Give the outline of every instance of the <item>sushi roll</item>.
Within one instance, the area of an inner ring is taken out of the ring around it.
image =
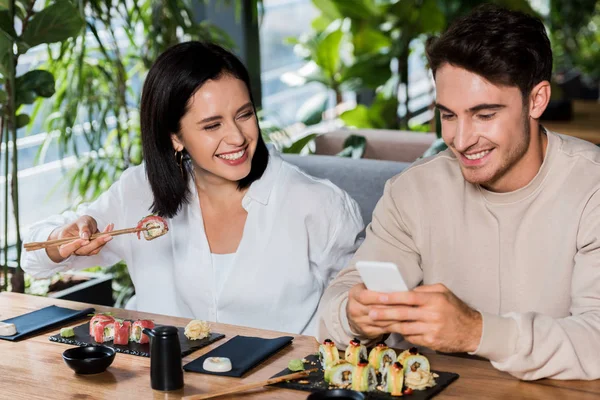
[[[351,389],[354,390],[363,392],[376,390],[377,384],[377,377],[375,371],[372,366],[368,364],[365,360],[361,360],[363,361],[354,366],[352,377]]]
[[[412,347],[407,350],[402,351],[398,356],[397,361],[404,365],[405,360],[408,356],[413,355],[417,355],[418,353],[419,355],[418,350],[416,347]]]
[[[113,317],[105,314],[95,314],[91,319],[89,325],[89,332],[90,336],[94,337],[94,326],[99,322],[107,321],[111,322],[115,321]]]
[[[418,369],[420,369],[426,372],[430,372],[430,367],[429,360],[423,355],[418,353],[415,348],[410,349],[415,351],[410,353],[404,357],[404,362],[401,361],[405,368],[406,373],[411,370],[414,372]]]
[[[168,231],[168,226],[166,220],[156,215],[148,215],[138,222],[137,228],[146,230],[136,232],[139,240],[141,238],[139,233],[143,233],[145,239],[149,241],[166,234]]]
[[[142,329],[146,328],[153,329],[155,326],[154,322],[150,320],[138,320],[133,323],[131,327],[130,340],[133,342],[142,344],[150,342],[148,336],[142,333]]]
[[[339,360],[338,362],[330,366],[325,370],[324,374],[324,378],[326,382],[332,385],[339,387],[347,387],[351,385],[352,381],[352,375],[354,366],[348,362],[344,360]]]
[[[403,396],[404,373],[404,369],[401,363],[396,362],[386,368],[382,375],[382,386],[384,391],[391,394],[393,396]]]
[[[116,320],[114,323],[114,336],[113,343],[116,345],[128,345],[130,335],[131,325],[131,321],[126,321]]]
[[[396,359],[396,355],[395,351],[387,346],[384,342],[379,342],[371,351],[369,355],[369,364],[373,367],[376,372],[383,372],[387,366],[391,365]]]
[[[339,359],[339,354],[338,350],[335,345],[330,339],[326,339],[319,347],[319,357],[322,367],[324,370],[328,367],[336,363]]]
[[[355,338],[355,339],[351,340],[348,346],[345,351],[345,360],[349,362],[349,363],[353,365],[357,365],[361,359],[367,359],[367,348],[361,344],[359,340]]]
[[[114,321],[104,320],[106,321],[97,322],[94,326],[94,336],[93,334],[94,340],[98,343],[102,343],[107,342],[113,340],[114,336]]]

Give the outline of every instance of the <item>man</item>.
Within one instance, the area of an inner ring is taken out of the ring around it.
[[[534,17],[486,5],[454,23],[445,34],[427,44],[427,54],[436,84],[436,104],[441,113],[443,138],[449,149],[433,157],[418,162],[388,182],[376,208],[365,239],[348,268],[342,271],[327,289],[321,303],[319,340],[330,338],[343,347],[354,336],[371,343],[390,333],[415,345],[443,352],[466,352],[489,359],[496,368],[522,379],[600,379],[600,150],[592,144],[544,130],[538,121],[549,101],[552,60],[551,46],[542,23]],[[383,294],[366,290],[354,265],[360,260],[395,262],[411,291]]]

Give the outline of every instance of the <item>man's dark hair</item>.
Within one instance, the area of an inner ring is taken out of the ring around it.
[[[445,33],[437,38],[429,38],[426,47],[427,57],[435,79],[436,71],[447,63],[464,69],[481,76],[496,85],[515,86],[519,88],[525,102],[535,85],[545,80],[550,81],[552,70],[552,54],[551,45],[544,26],[540,19],[522,12],[512,11],[493,5],[484,5],[477,8],[469,14],[454,21]]]
[[[249,76],[247,70],[239,59],[230,52],[215,44],[193,41],[175,45],[160,55],[151,68],[143,86],[140,110],[140,118],[142,137],[142,143],[146,172],[154,197],[151,211],[165,217],[174,217],[183,205],[189,201],[189,154],[184,150],[184,167],[182,172],[175,156],[170,134],[180,132],[180,121],[187,111],[189,100],[200,87],[209,80],[215,80],[227,74],[244,82],[253,104]],[[238,182],[238,189],[243,189],[262,176],[268,164],[268,151],[259,129],[258,142],[252,161],[250,174]]]

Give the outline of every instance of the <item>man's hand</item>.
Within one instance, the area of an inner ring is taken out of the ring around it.
[[[61,262],[72,254],[83,256],[89,256],[98,254],[105,244],[113,238],[107,234],[90,241],[91,235],[98,232],[97,223],[95,219],[90,216],[84,215],[72,223],[63,226],[55,229],[48,238],[48,240],[59,239],[76,236],[81,238],[63,245],[50,247],[45,250],[51,260],[57,263]],[[115,224],[109,224],[102,232],[109,232],[113,230]]]
[[[351,328],[367,337],[372,338],[388,333],[400,333],[407,340],[413,344],[444,352],[471,352],[476,350],[479,344],[482,332],[482,321],[480,313],[474,310],[464,303],[442,284],[420,286],[409,292],[385,293],[379,293],[368,291],[361,283],[350,290],[347,308],[347,314]]]

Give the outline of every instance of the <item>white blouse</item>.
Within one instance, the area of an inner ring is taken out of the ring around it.
[[[225,280],[230,272],[232,266],[235,258],[235,253],[227,254],[219,254],[211,253],[212,264],[214,280],[214,286],[216,287],[215,296],[221,293],[225,284]]]
[[[211,254],[204,228],[196,187],[190,178],[190,200],[175,217],[167,220],[169,233],[152,241],[138,240],[135,234],[114,237],[98,255],[87,257],[72,256],[58,264],[49,259],[45,251],[22,252],[22,268],[35,277],[47,277],[61,271],[98,266],[110,266],[121,260],[125,261],[135,287],[137,310],[142,311],[308,335],[316,335],[316,310],[324,289],[337,273],[347,264],[360,243],[358,237],[364,226],[357,203],[345,192],[327,180],[311,177],[283,160],[271,149],[268,165],[262,177],[251,185],[241,204],[248,213],[242,238],[220,293],[215,284]],[[45,241],[53,229],[86,214],[95,218],[101,231],[111,221],[116,229],[135,227],[140,219],[149,214],[153,196],[142,165],[126,170],[115,184],[92,203],[32,225],[25,241]]]

